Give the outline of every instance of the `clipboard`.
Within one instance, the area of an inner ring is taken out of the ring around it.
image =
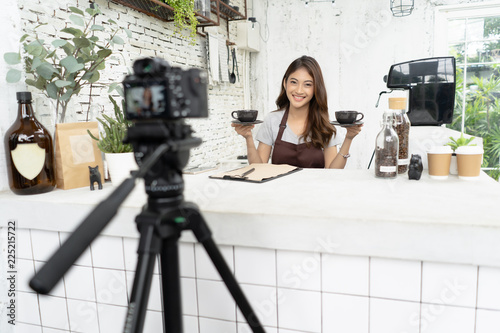
[[[279,164],[279,165],[267,163],[255,163],[250,165],[229,171],[209,176],[209,178],[216,179],[232,180],[249,182],[256,183],[262,183],[300,171],[302,168],[297,167],[286,164]]]

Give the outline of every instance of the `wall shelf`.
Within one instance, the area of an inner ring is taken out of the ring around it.
[[[220,0],[211,0],[211,12],[216,15],[211,15],[211,17],[207,17],[197,13],[196,16],[199,22],[198,27],[202,28],[210,26],[220,26],[220,18],[230,21],[239,20],[246,20],[246,0],[244,2],[244,10],[245,14],[240,13],[236,8],[227,4]],[[161,1],[157,0],[111,0],[114,2],[128,7],[160,20],[166,22],[173,22],[174,12],[172,7]]]

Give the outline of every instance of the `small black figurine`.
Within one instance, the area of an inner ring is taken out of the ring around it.
[[[409,166],[408,176],[410,180],[411,179],[419,180],[421,177],[422,172],[423,168],[422,159],[420,155],[418,154],[412,154]]]
[[[90,190],[93,191],[94,189],[94,182],[97,182],[98,184],[98,188],[100,191],[103,187],[101,181],[101,175],[97,166],[93,168],[89,166],[90,187]]]

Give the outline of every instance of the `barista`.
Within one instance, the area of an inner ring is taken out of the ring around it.
[[[278,110],[271,112],[264,120],[256,136],[259,147],[255,147],[252,131],[253,126],[245,126],[237,124],[232,124],[236,131],[246,139],[248,160],[250,164],[255,163],[266,163],[271,155],[273,164],[286,164],[306,168],[344,168],[349,155],[349,151],[352,140],[361,130],[362,124],[346,128],[347,132],[339,151],[336,146],[342,143],[337,136],[335,127],[330,124],[328,112],[327,95],[320,66],[314,58],[307,56],[302,56],[291,63],[284,75],[280,94],[276,101]]]

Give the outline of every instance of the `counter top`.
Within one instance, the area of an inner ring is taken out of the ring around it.
[[[349,255],[357,255],[481,265],[500,267],[500,184],[483,173],[477,180],[462,180],[452,175],[446,180],[433,180],[424,172],[420,181],[410,180],[404,174],[393,180],[375,178],[372,170],[304,169],[296,173],[261,184],[207,178],[210,173],[184,176],[186,200],[196,202],[212,231],[216,242],[220,244],[303,251],[317,251]],[[0,192],[0,226],[6,225],[8,219],[17,219],[19,228],[37,229],[68,232],[74,230],[95,205],[111,194],[114,189],[108,182],[102,191],[90,191],[86,188],[71,190],[58,190],[37,196],[17,196],[9,192]],[[138,237],[134,220],[147,198],[140,183],[122,206],[118,214],[102,234],[126,237]],[[190,232],[183,232],[182,241],[196,241]]]

